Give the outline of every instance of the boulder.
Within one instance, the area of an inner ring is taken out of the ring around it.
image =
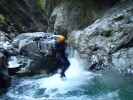
[[[56,56],[56,52],[53,52],[53,50],[55,47],[55,43],[56,39],[55,39],[54,35],[48,34],[49,33],[40,32],[37,32],[33,33],[24,33],[16,37],[12,43],[14,47],[18,48],[18,53],[19,51],[20,55],[22,55],[28,59],[30,59],[30,64],[27,65],[29,66],[23,66],[22,70],[18,72],[22,74],[23,73],[31,75],[43,73],[49,74],[50,73],[54,73],[58,70],[57,69],[62,67],[62,65],[60,65]]]
[[[104,68],[108,66],[113,66],[112,64],[112,60],[114,63],[114,56],[112,57],[113,54],[120,50],[121,51],[122,49],[122,52],[124,48],[128,48],[133,47],[133,16],[133,2],[130,0],[126,0],[128,1],[122,1],[115,6],[107,12],[100,18],[94,22],[94,23],[87,27],[83,30],[73,32],[73,36],[71,36],[72,39],[70,40],[75,40],[74,42],[72,41],[73,45],[75,45],[80,54],[80,56],[86,60],[88,64],[87,67],[87,69],[103,69],[103,66],[105,66]],[[120,65],[119,62],[117,63],[116,59],[115,66]],[[127,62],[125,67],[126,67],[130,64]],[[78,32],[78,36],[76,38],[75,36]],[[130,51],[126,50],[125,53],[127,53]],[[122,57],[124,56],[123,54]],[[119,67],[114,67],[117,68]]]
[[[6,89],[10,84],[10,77],[8,73],[7,63],[7,59],[4,54],[0,52],[0,93],[1,93],[6,90]]]

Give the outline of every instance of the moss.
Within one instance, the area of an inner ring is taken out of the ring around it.
[[[45,11],[45,6],[46,0],[37,0],[37,5],[40,10]]]
[[[6,24],[6,20],[5,16],[4,16],[0,14],[0,24]]]

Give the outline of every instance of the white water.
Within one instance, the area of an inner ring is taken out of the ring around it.
[[[18,62],[17,58],[14,56],[13,55],[10,59],[9,63],[8,64],[8,68],[16,68],[20,66],[20,64]]]

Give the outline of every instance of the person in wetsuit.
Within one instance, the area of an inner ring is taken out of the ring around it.
[[[61,35],[55,35],[56,42],[55,43],[55,52],[58,64],[61,66],[61,70],[60,75],[61,73],[61,78],[65,77],[65,72],[68,68],[70,65],[70,63],[67,57],[67,55],[65,51],[66,49],[65,37]]]
[[[66,51],[65,53],[66,48],[65,37],[61,35],[53,35],[52,38],[53,39],[56,41],[53,41],[54,46],[51,48],[52,56],[54,56],[56,61],[54,62],[58,62],[56,63],[60,66],[57,67],[61,69],[60,76],[61,74],[61,78],[65,77],[65,72],[68,68],[70,64],[68,59],[67,56]],[[38,45],[38,48],[41,49],[40,45],[39,47],[40,42],[38,41],[40,41],[40,37],[38,37],[33,40],[36,41]],[[41,54],[46,54],[44,53],[40,51]],[[54,70],[52,69],[51,69],[50,72]],[[50,70],[50,67],[49,68]]]

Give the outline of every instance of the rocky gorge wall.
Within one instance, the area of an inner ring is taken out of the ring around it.
[[[38,0],[12,0],[1,0],[0,3],[0,30],[9,33],[15,33],[11,35],[18,34],[19,34],[23,32],[29,32],[42,31],[47,32],[45,31],[51,32],[55,32],[53,31],[59,32],[59,34],[63,32],[66,33],[73,31],[71,30],[79,29],[83,28],[88,25],[95,21],[95,19],[99,18],[105,9],[109,8],[110,7],[114,4],[115,0],[103,0],[103,2],[100,2],[100,0],[93,0],[87,1],[89,0],[84,0],[84,2],[82,2],[82,0]]]
[[[52,32],[54,31],[58,33],[58,34],[62,34],[63,33],[68,35],[70,33],[74,30],[82,29],[93,23],[96,19],[101,17],[104,12],[112,6],[115,2],[115,0],[103,0],[103,2],[101,2],[98,0],[84,0],[84,2],[81,0],[64,0],[58,4],[53,10],[49,19],[49,23],[48,32]]]
[[[124,63],[126,67],[121,67],[123,64],[123,61],[126,61],[130,54],[130,58],[132,58],[131,54],[132,50],[132,8],[133,0],[103,0],[102,2],[99,0],[84,0],[84,2],[80,0],[24,0],[20,0],[22,1],[16,0],[11,1],[9,0],[0,0],[0,30],[9,33],[13,33],[8,36],[13,37],[23,32],[32,32],[36,31],[51,32],[55,32],[58,34],[62,34],[68,37],[68,44],[70,44],[79,51],[81,57],[85,59],[87,63],[87,69],[95,70],[102,69],[106,68],[106,67],[110,66],[117,69],[119,64],[119,69],[125,70],[125,68],[129,68],[132,69],[132,63]],[[131,62],[130,60],[127,61]]]

